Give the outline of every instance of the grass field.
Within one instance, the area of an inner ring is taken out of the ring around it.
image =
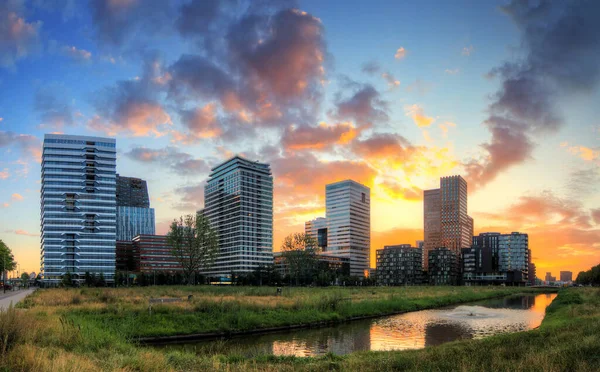
[[[151,349],[127,341],[136,336],[191,329],[197,332],[220,329],[231,319],[238,319],[237,328],[291,321],[284,316],[294,312],[298,313],[294,319],[309,321],[326,316],[352,316],[362,312],[411,310],[448,304],[451,299],[463,301],[493,297],[519,291],[511,288],[415,287],[409,288],[285,289],[282,297],[274,296],[275,288],[154,287],[129,289],[61,289],[40,291],[23,303],[24,309],[12,309],[0,315],[0,341],[3,369],[11,371],[74,371],[117,370],[131,371],[206,370],[244,371],[339,370],[493,370],[596,371],[600,366],[600,290],[592,288],[568,289],[560,292],[539,329],[527,332],[496,336],[482,340],[461,341],[414,351],[356,353],[341,357],[331,355],[320,358],[300,358],[259,355],[246,359],[233,351],[224,356],[217,345],[196,351]],[[147,300],[151,297],[186,297],[189,293],[195,297],[190,303],[167,305],[148,318]],[[198,318],[213,318],[203,321],[194,319],[189,313],[196,313]],[[272,320],[256,320],[257,313]],[[229,324],[226,329],[235,329]]]

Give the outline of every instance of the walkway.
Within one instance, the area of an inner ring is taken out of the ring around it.
[[[12,301],[13,307],[18,302],[25,298],[28,295],[34,292],[36,289],[27,289],[25,290],[21,290],[4,294],[0,291],[0,309],[7,309]]]

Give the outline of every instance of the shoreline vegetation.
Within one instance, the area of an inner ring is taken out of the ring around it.
[[[539,328],[531,331],[494,336],[481,340],[465,340],[413,351],[362,352],[341,356],[330,355],[312,358],[281,357],[250,352],[250,355],[223,347],[226,341],[211,342],[194,350],[159,349],[140,346],[134,341],[140,337],[241,330],[267,326],[299,324],[327,320],[341,321],[352,316],[417,310],[522,293],[545,293],[549,291],[524,288],[452,287],[331,288],[284,288],[282,296],[275,296],[276,288],[252,287],[179,287],[50,289],[38,291],[18,306],[0,314],[0,331],[2,338],[2,368],[12,371],[51,371],[139,370],[144,371],[187,370],[268,371],[315,370],[397,370],[599,370],[600,359],[600,288],[573,288],[560,290],[557,299],[547,308],[547,315]],[[186,298],[191,294],[193,300],[153,306],[152,314],[148,313],[148,299],[168,297]]]

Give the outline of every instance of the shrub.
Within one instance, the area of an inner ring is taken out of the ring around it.
[[[27,328],[24,319],[18,311],[11,304],[7,310],[0,309],[0,355],[4,356],[23,336],[23,334]]]

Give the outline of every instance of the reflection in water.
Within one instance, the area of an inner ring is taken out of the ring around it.
[[[540,325],[545,313],[546,308],[557,294],[542,294],[489,300],[441,309],[420,311],[375,319],[352,322],[331,327],[235,338],[226,342],[228,346],[235,349],[279,355],[312,356],[325,354],[329,352],[340,355],[362,350],[394,350],[417,349],[456,340],[487,337],[495,334],[528,330]]]

